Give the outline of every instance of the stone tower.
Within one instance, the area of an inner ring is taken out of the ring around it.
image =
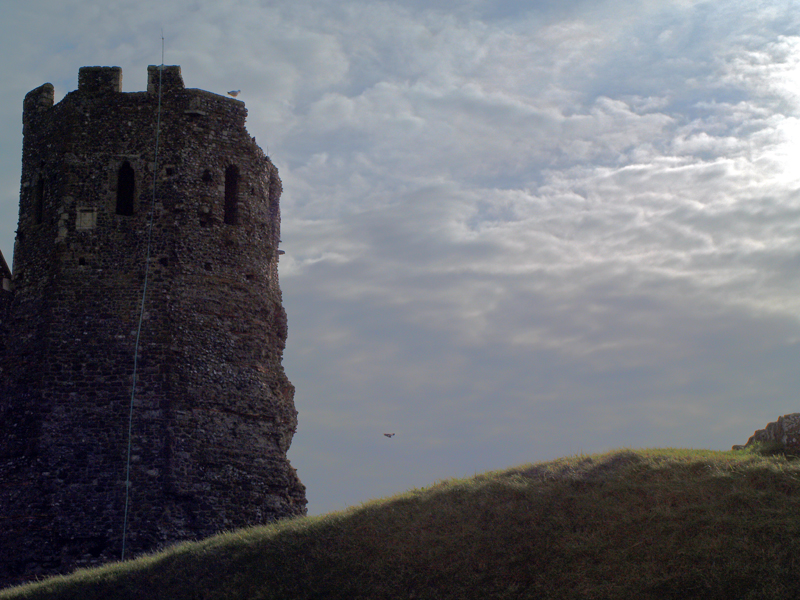
[[[128,463],[131,474],[126,557],[182,540],[305,513],[305,490],[285,456],[297,424],[292,387],[281,365],[287,329],[278,280],[280,180],[276,169],[245,129],[246,108],[241,101],[196,89],[186,89],[178,66],[148,67],[148,91],[123,94],[119,67],[81,67],[78,88],[54,104],[54,87],[48,83],[25,95],[23,116],[24,132],[19,220],[11,281],[0,297],[0,586],[120,558]],[[149,267],[140,339],[128,462],[132,377],[146,262]]]

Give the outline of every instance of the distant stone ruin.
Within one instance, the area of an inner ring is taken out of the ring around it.
[[[126,557],[226,530],[306,513],[305,490],[286,457],[297,423],[293,389],[281,365],[288,327],[278,280],[281,182],[276,168],[246,131],[244,102],[198,89],[185,89],[179,66],[149,66],[147,92],[122,93],[119,67],[81,67],[78,88],[55,104],[53,85],[45,84],[25,95],[23,114],[24,133],[19,218],[12,271],[0,262],[0,586],[121,558],[127,465],[131,472]],[[137,332],[141,330],[135,396],[132,387]],[[147,293],[141,310],[147,266]]]
[[[800,452],[800,413],[791,413],[778,418],[776,422],[769,423],[764,429],[758,430],[749,438],[746,444],[742,445],[733,445],[732,450],[741,450],[752,446],[757,443],[768,444],[781,447],[793,453]]]

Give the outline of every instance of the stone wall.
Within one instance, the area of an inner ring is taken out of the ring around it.
[[[200,90],[185,89],[179,67],[148,67],[148,92],[121,93],[122,70],[115,67],[82,67],[78,89],[56,104],[50,83],[31,91],[24,100],[24,134],[19,223],[13,267],[13,296],[6,321],[8,343],[0,362],[0,432],[0,585],[120,558],[121,549],[130,406],[137,331],[141,326],[132,427],[130,508],[127,547],[130,556],[180,540],[203,537],[219,531],[305,513],[305,491],[285,455],[297,425],[292,386],[280,365],[287,332],[277,273],[281,185],[277,170],[245,130],[246,109],[241,101]],[[161,101],[157,164],[155,158],[160,87]],[[147,282],[143,319],[139,320],[145,277]]]
[[[767,424],[764,429],[756,430],[744,445],[734,445],[732,450],[740,450],[754,445],[759,443],[771,445],[782,448],[787,452],[796,453],[800,450],[800,413],[792,413],[779,417],[777,421]]]

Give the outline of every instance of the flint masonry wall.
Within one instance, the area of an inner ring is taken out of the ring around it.
[[[0,390],[0,586],[120,558],[131,385],[154,181],[155,191],[150,268],[141,337],[134,408],[130,510],[126,555],[130,556],[174,542],[305,513],[305,490],[285,456],[297,424],[292,387],[280,365],[287,332],[277,273],[281,183],[276,169],[245,130],[246,109],[241,101],[184,86],[179,66],[148,67],[148,91],[123,94],[119,67],[80,68],[78,89],[56,103],[50,83],[31,91],[24,100],[24,134],[19,223],[14,255],[13,292],[8,308]],[[161,111],[158,164],[154,163],[160,75]]]

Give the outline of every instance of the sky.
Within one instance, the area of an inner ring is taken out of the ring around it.
[[[0,5],[0,166],[0,249],[11,264],[18,209],[22,103],[25,93],[48,81],[56,87],[56,101],[75,88],[80,66],[113,65],[123,68],[123,91],[145,90],[147,64],[160,64],[162,29],[166,64],[180,64],[186,86],[221,93],[238,88],[249,111],[247,129],[278,167],[283,183],[281,285],[290,328],[283,365],[296,390],[299,426],[288,456],[307,488],[310,515],[324,513],[446,479],[565,456],[623,448],[676,447],[728,450],[782,415],[800,410],[800,1],[676,1],[352,0],[29,0]]]

